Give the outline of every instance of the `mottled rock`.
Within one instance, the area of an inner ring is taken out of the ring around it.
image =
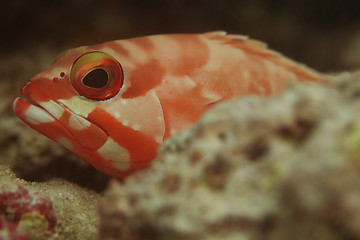
[[[121,184],[113,182],[100,203],[101,223],[100,227],[101,239],[359,239],[360,209],[360,126],[358,122],[360,115],[360,74],[344,74],[326,80],[321,84],[295,84],[279,95],[271,98],[260,98],[251,96],[218,105],[209,111],[196,126],[169,140],[161,149],[158,157],[150,168],[134,175]]]
[[[85,189],[61,179],[55,179],[45,183],[27,182],[16,177],[8,167],[0,164],[0,239],[31,239],[59,239],[95,239],[97,235],[98,223],[99,220],[97,210],[98,195],[92,191]]]
[[[31,236],[42,235],[46,235],[48,231],[54,230],[57,220],[55,216],[51,201],[49,199],[30,194],[27,190],[20,185],[17,185],[16,189],[12,190],[1,189],[0,196],[0,214],[2,223],[8,230],[16,232],[26,232]]]

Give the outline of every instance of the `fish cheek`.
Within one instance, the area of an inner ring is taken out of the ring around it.
[[[157,150],[160,144],[153,138],[122,124],[114,117],[106,111],[102,109],[97,108],[88,115],[88,118],[94,121],[103,123],[100,125],[106,130],[109,135],[109,139],[115,142],[120,147],[128,151],[130,160],[135,162],[144,161],[150,161],[156,156]],[[114,160],[119,162],[124,161],[120,159]],[[115,156],[115,154],[112,155]]]

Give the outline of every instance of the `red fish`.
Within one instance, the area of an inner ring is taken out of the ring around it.
[[[215,103],[222,101],[252,94],[263,96],[270,96],[283,90],[291,81],[306,81],[315,82],[320,79],[320,74],[296,63],[267,48],[263,43],[237,35],[228,35],[224,32],[211,32],[203,34],[179,34],[157,35],[110,42],[68,50],[57,58],[54,64],[44,71],[32,78],[21,90],[22,97],[15,98],[13,105],[16,115],[32,128],[69,149],[99,170],[111,175],[122,178],[140,168],[148,166],[156,156],[158,149],[166,139],[196,123],[204,112]]]

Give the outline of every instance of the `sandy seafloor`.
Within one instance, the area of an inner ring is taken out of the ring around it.
[[[19,1],[6,1],[0,11],[0,123],[0,239],[283,239],[360,239],[360,213],[359,170],[360,155],[359,108],[360,77],[355,72],[360,66],[360,4],[355,1],[272,1],[159,1]],[[267,99],[253,98],[240,100],[219,106],[211,112],[194,128],[169,141],[160,152],[154,166],[123,181],[116,180],[97,171],[63,148],[37,133],[18,120],[12,111],[11,102],[28,79],[50,65],[58,53],[69,48],[112,40],[161,33],[204,32],[224,29],[231,33],[244,34],[267,43],[271,48],[322,72],[331,73],[334,78],[318,86],[293,85],[279,96]]]

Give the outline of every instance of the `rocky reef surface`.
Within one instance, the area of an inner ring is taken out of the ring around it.
[[[26,73],[44,67],[14,56],[0,66],[3,80],[0,84],[0,239],[186,239],[360,239],[360,123],[360,73],[346,73],[326,78],[321,84],[292,84],[281,94],[268,98],[250,96],[217,105],[205,114],[198,124],[166,142],[151,167],[136,173],[123,181],[116,180],[102,174],[85,164],[71,153],[30,129],[13,115],[11,109],[11,100],[20,86]],[[37,51],[41,63],[47,61],[52,52]]]
[[[93,191],[82,188],[75,184],[66,181],[62,179],[54,179],[43,183],[35,182],[29,182],[15,177],[14,173],[5,165],[1,163],[0,168],[0,239],[3,240],[50,239],[94,239],[97,233],[98,223],[97,203],[99,196]]]

